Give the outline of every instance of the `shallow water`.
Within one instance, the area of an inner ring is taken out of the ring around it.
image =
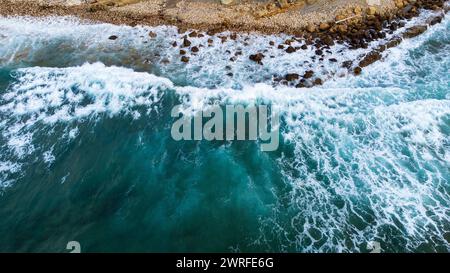
[[[340,68],[338,64],[361,54],[364,50],[347,50],[343,44],[332,47],[326,57],[340,60],[336,64],[311,60],[313,49],[289,54],[268,47],[269,41],[285,41],[285,36],[242,36],[222,43],[216,37],[213,46],[207,47],[206,37],[192,39],[194,43],[206,45],[186,66],[179,61],[178,49],[169,45],[180,35],[171,27],[146,28],[84,23],[72,18],[33,19],[29,18],[0,18],[0,220],[0,251],[64,252],[68,241],[78,240],[85,252],[144,251],[219,251],[368,252],[368,242],[380,242],[383,251],[395,252],[414,251],[448,252],[450,247],[450,23],[447,15],[443,23],[433,26],[422,35],[385,52],[384,59],[366,68],[361,76],[355,77]],[[181,103],[187,109],[195,112],[210,105],[269,103],[282,114],[280,148],[273,152],[261,152],[259,142],[247,141],[222,142],[194,141],[175,142],[171,137],[171,107]],[[324,86],[302,89],[271,85],[272,75],[296,72],[300,74],[310,69],[326,80]],[[265,49],[267,57],[262,66],[248,60],[248,55]],[[239,48],[244,52],[234,63],[228,60]],[[148,36],[150,30],[158,34],[155,39]],[[118,35],[118,40],[108,40],[109,35]]]

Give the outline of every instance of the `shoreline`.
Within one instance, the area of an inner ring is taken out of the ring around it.
[[[444,0],[380,0],[379,5],[369,6],[364,0],[337,0],[333,1],[325,0],[300,0],[301,4],[290,9],[282,10],[277,14],[263,17],[257,17],[261,4],[245,4],[229,6],[213,3],[205,3],[201,2],[189,3],[180,0],[175,7],[165,7],[166,3],[171,1],[153,0],[140,1],[136,0],[85,0],[93,4],[82,3],[74,4],[69,0],[53,3],[29,0],[0,0],[0,15],[5,16],[15,15],[39,17],[52,16],[66,16],[70,15],[95,22],[101,22],[119,25],[123,24],[133,26],[139,24],[149,26],[169,25],[176,26],[182,32],[193,29],[211,34],[227,31],[242,33],[256,32],[263,34],[276,34],[281,33],[290,35],[301,36],[306,34],[319,35],[331,35],[335,40],[348,33],[347,29],[363,25],[369,21],[373,21],[375,27],[400,18],[408,19],[417,16],[419,8],[432,9],[443,9]],[[328,2],[334,3],[329,7],[323,6]],[[124,1],[132,4],[120,5]],[[206,14],[215,11],[215,14]],[[311,1],[311,5],[306,3]]]
[[[364,68],[382,59],[384,51],[400,44],[403,40],[415,37],[426,31],[428,27],[441,22],[449,8],[448,2],[441,0],[410,0],[409,4],[397,9],[395,13],[390,12],[384,13],[356,8],[349,9],[346,14],[338,14],[336,18],[341,18],[339,23],[322,23],[312,28],[308,26],[299,30],[293,34],[288,32],[263,32],[263,34],[284,34],[289,37],[281,42],[270,41],[268,46],[287,55],[297,52],[310,51],[315,52],[312,61],[316,59],[321,62],[328,57],[330,48],[336,44],[346,44],[349,50],[360,49],[365,49],[362,54],[338,64],[350,74],[359,75]],[[63,6],[59,5],[42,5],[34,2],[30,4],[29,0],[12,0],[16,2],[0,0],[0,3],[11,3],[11,5],[5,4],[0,5],[0,15],[15,15],[39,17],[51,16],[73,16],[91,21],[133,26],[138,24],[150,26],[167,25],[166,21],[160,18],[160,21],[153,21],[153,16],[139,18],[125,16],[126,20],[119,16],[114,16],[120,11],[107,9],[94,12],[86,12],[86,5]],[[186,26],[178,28],[179,37],[171,41],[167,46],[176,48],[179,52],[179,64],[188,64],[196,56],[198,51],[204,46],[211,46],[212,38],[202,44],[195,41],[206,35],[218,37],[222,44],[227,41],[236,40],[244,31],[238,31],[232,27],[223,26],[219,29],[214,24],[205,28],[191,28]],[[300,87],[310,87],[322,84],[328,78],[316,77],[314,70],[308,70],[300,73],[286,71],[285,75],[273,75],[272,83]],[[231,63],[243,57],[263,66],[266,59],[274,57],[267,54],[265,50],[254,52],[248,52],[236,51],[229,59]],[[421,8],[435,11],[427,21],[417,25],[411,26],[405,24],[412,18],[419,16]],[[369,46],[371,41],[381,41],[376,47]],[[114,40],[118,38],[112,34],[109,39]],[[336,58],[330,58],[329,62],[337,62]],[[227,30],[228,33],[216,34]],[[150,31],[149,36],[156,35]],[[401,34],[395,31],[402,29]],[[247,46],[245,40],[242,45]]]

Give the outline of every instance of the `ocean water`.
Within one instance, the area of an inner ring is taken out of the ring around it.
[[[37,19],[24,17],[0,17],[0,252],[68,252],[65,245],[70,241],[80,241],[82,252],[249,252],[370,252],[369,245],[377,241],[385,252],[450,252],[450,23],[448,14],[441,24],[434,25],[421,35],[385,52],[382,60],[364,69],[360,76],[352,76],[339,66],[342,61],[352,59],[378,44],[374,41],[368,49],[348,50],[345,45],[334,45],[326,55],[340,61],[335,63],[313,59],[314,49],[289,53],[268,47],[269,41],[282,42],[287,36],[242,35],[223,43],[215,36],[212,47],[206,42],[209,37],[192,38],[193,44],[204,44],[197,55],[191,55],[189,64],[179,62],[179,48],[170,45],[182,36],[172,27],[132,27],[90,23],[67,17]],[[272,152],[262,152],[259,141],[174,141],[169,134],[174,118],[169,115],[172,107],[179,104],[193,113],[214,104],[260,104],[269,104],[281,113],[280,148]],[[295,88],[271,84],[272,75],[296,72],[300,74],[312,68],[324,81],[324,85],[312,88]],[[247,55],[262,51],[266,56],[262,66],[249,60]],[[425,13],[406,26],[425,20],[429,13]],[[243,51],[234,61],[228,60],[237,51]],[[118,40],[109,40],[109,35],[118,35]],[[149,30],[157,34],[155,38],[148,36]]]

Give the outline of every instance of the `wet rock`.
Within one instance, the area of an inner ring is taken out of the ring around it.
[[[186,51],[184,50],[180,50],[179,53],[181,55],[185,55],[186,53]]]
[[[325,36],[322,40],[325,45],[329,46],[333,46],[334,44],[333,38],[329,36]]]
[[[296,49],[294,47],[290,46],[286,49],[287,54],[288,53],[292,53],[296,51]]]
[[[319,49],[318,48],[315,52],[316,55],[323,55],[323,51]]]
[[[299,79],[299,75],[295,73],[288,73],[290,74],[286,74],[285,79],[285,80],[290,81],[298,80]]]
[[[182,43],[183,47],[189,47],[191,44],[191,42],[186,38],[183,39],[183,45]]]
[[[361,67],[355,67],[353,71],[355,75],[359,75],[360,74],[362,70]]]
[[[400,37],[394,37],[392,38],[385,44],[386,48],[391,48],[396,46],[400,44],[402,40]]]
[[[270,46],[274,46],[275,44],[275,42],[274,41],[270,41],[269,44]]]
[[[172,47],[177,47],[177,42],[175,40],[172,44]]]
[[[421,34],[426,31],[427,27],[426,25],[417,25],[419,26],[414,26],[409,28],[403,33],[403,37],[406,38],[412,38],[417,36]]]
[[[322,83],[322,79],[318,78],[317,77],[314,81],[314,85],[322,85],[323,81]]]
[[[280,44],[280,46],[279,44],[277,48],[280,49],[284,49],[284,46]]]
[[[308,70],[308,72],[307,70],[303,76],[304,80],[305,79],[311,78],[314,74],[315,73],[311,70]]]
[[[256,53],[258,54],[253,54],[249,56],[249,59],[259,64],[262,64],[262,60],[265,56],[261,53]]]
[[[115,35],[112,35],[107,38],[111,40],[115,40],[119,37]]]
[[[198,52],[199,50],[200,49],[196,46],[195,46],[191,48],[191,51],[194,52]]]
[[[157,34],[151,31],[149,33],[149,37],[154,38],[158,37],[157,36]]]
[[[333,63],[337,62],[337,59],[333,58],[332,58],[329,59],[330,62],[335,62]]]
[[[342,67],[349,69],[350,69],[351,66],[352,68],[353,62],[354,61],[345,61],[343,62],[342,63]]]
[[[306,50],[308,48],[307,45],[303,44],[305,45],[303,45],[300,47],[302,50]]]
[[[433,25],[434,25],[441,22],[442,20],[442,16],[437,16],[433,17],[428,20],[427,21],[428,24]]]
[[[369,53],[359,62],[359,66],[363,68],[381,59],[382,56],[381,56],[380,52],[376,51],[373,51]]]
[[[183,56],[181,57],[181,61],[185,63],[189,62],[189,57]]]
[[[290,45],[295,41],[291,39],[288,39],[283,42],[285,43],[283,44]]]
[[[193,31],[187,35],[190,37],[198,37],[198,33],[196,31]]]

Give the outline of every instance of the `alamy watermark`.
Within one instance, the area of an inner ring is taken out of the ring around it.
[[[171,116],[176,119],[171,128],[171,135],[173,139],[177,141],[184,140],[205,140],[209,141],[218,140],[235,141],[248,140],[261,141],[261,151],[274,151],[278,149],[279,145],[279,114],[267,105],[227,105],[223,106],[217,105],[213,105],[204,110],[185,115],[182,110],[182,105],[176,105],[171,112]]]

